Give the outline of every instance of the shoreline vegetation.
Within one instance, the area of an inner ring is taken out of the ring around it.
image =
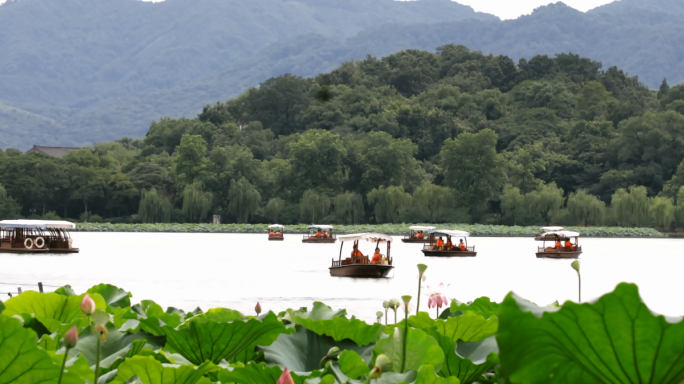
[[[74,232],[156,232],[179,233],[244,233],[264,234],[268,233],[268,224],[181,224],[171,223],[149,224],[121,224],[99,223],[77,223]],[[494,225],[464,224],[441,224],[436,226],[441,229],[456,229],[468,231],[474,237],[534,237],[540,233],[538,226],[516,226]],[[570,226],[565,229],[579,232],[582,237],[623,237],[646,238],[664,238],[668,235],[651,228],[597,227],[580,227]],[[333,232],[337,234],[366,233],[382,233],[392,235],[407,235],[412,224],[380,224],[378,225],[336,225]],[[308,233],[307,224],[287,225],[284,229],[284,234],[299,234]]]

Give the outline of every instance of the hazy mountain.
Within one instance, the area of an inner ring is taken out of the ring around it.
[[[684,27],[680,22],[683,3],[670,0],[623,0],[583,13],[559,3],[538,8],[532,15],[505,21],[447,0],[398,1],[272,0],[168,0],[161,3],[148,3],[131,0],[23,0],[0,6],[0,99],[5,107],[23,111],[20,117],[0,109],[0,134],[9,139],[1,145],[28,148],[34,143],[80,145],[122,137],[143,135],[151,121],[163,117],[195,116],[206,105],[225,100],[271,77],[290,72],[304,77],[331,70],[344,61],[369,55],[383,56],[407,48],[434,50],[442,44],[459,44],[488,53],[506,54],[515,60],[541,54],[574,53],[602,61],[605,68],[616,64],[655,89],[666,76],[671,85],[684,81]]]

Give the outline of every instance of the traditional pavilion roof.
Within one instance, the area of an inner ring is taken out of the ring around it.
[[[80,147],[63,147],[43,146],[35,145],[26,153],[33,152],[44,154],[50,156],[61,158],[73,151],[81,149]]]

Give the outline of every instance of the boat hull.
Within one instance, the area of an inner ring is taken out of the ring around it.
[[[404,243],[422,243],[420,244],[430,243],[430,240],[428,239],[407,239],[405,238],[400,240]]]
[[[567,259],[576,259],[583,253],[580,251],[572,251],[568,252],[562,251],[559,252],[555,251],[550,251],[546,252],[537,252],[536,255],[537,258],[544,258]]]
[[[301,241],[304,243],[334,243],[338,240],[335,238],[306,238]]]
[[[271,241],[283,241],[284,239],[284,237],[269,237],[268,240]]]
[[[64,248],[58,248],[50,249],[46,248],[40,249],[15,248],[14,248],[0,248],[0,253],[4,253],[27,254],[32,254],[55,253],[79,253],[81,249],[77,248],[70,248],[72,249]]]
[[[448,251],[426,250],[422,250],[425,256],[432,257],[475,257],[477,254],[477,252],[471,251]]]
[[[382,278],[388,277],[389,272],[395,267],[390,265],[366,264],[353,264],[351,265],[347,265],[331,267],[329,268],[331,276],[346,277]]]

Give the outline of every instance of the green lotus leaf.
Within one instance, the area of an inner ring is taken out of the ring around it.
[[[493,302],[492,303],[488,297],[481,297],[469,304],[459,303],[453,300],[449,308],[444,311],[440,314],[440,318],[445,319],[449,317],[454,317],[462,315],[466,311],[472,311],[488,319],[494,315],[498,315],[500,308],[500,304]]]
[[[53,292],[56,293],[69,297],[77,294],[75,292],[70,285],[65,285],[65,286],[58,288]]]
[[[193,317],[199,321],[211,321],[221,323],[231,322],[235,320],[245,320],[246,318],[241,312],[234,310],[223,308],[213,308],[204,313]]]
[[[328,336],[319,335],[301,326],[294,326],[296,332],[289,334],[281,334],[276,341],[269,346],[259,346],[258,349],[264,351],[264,359],[267,364],[272,365],[278,365],[282,367],[286,367],[295,372],[309,372],[319,369],[319,365],[321,361],[332,347],[337,347],[341,350],[346,351],[353,351],[360,355],[366,364],[370,363],[373,345],[369,345],[360,347],[355,343],[349,340],[337,341]]]
[[[139,318],[143,319],[154,318],[161,320],[166,325],[173,327],[177,327],[182,323],[184,319],[178,311],[172,311],[169,313],[163,310],[161,306],[150,300],[143,300],[142,302],[131,307],[131,311],[137,314]]]
[[[54,363],[48,352],[41,349],[37,346],[37,336],[33,331],[23,328],[19,320],[8,316],[0,315],[0,384],[56,384],[62,367]],[[74,384],[83,383],[83,380],[73,373],[65,372],[62,380],[62,384]]]
[[[133,297],[131,293],[124,290],[115,286],[107,284],[101,284],[94,286],[87,290],[87,293],[90,294],[96,293],[101,295],[105,300],[108,306],[115,308],[125,308],[131,306],[130,298]]]
[[[231,371],[224,369],[219,372],[218,377],[220,382],[225,383],[254,384],[271,384],[276,383],[283,373],[283,369],[277,366],[270,367],[263,363],[257,364],[253,362],[249,362],[243,366],[236,367]],[[315,371],[307,375],[301,375],[291,372],[291,376],[295,384],[305,384],[308,380],[313,379],[320,378],[319,384],[333,384],[335,381],[333,375],[320,376],[324,373],[320,371]]]
[[[445,355],[445,361],[441,369],[441,375],[444,377],[457,377],[462,384],[467,384],[472,383],[481,379],[483,374],[499,362],[496,345],[495,337],[490,337],[487,344],[483,341],[470,343],[460,342],[458,344],[468,345],[462,351],[458,351],[456,347],[456,342],[434,330],[429,334],[437,340]],[[489,352],[482,362],[483,349],[480,344],[486,344],[485,348],[489,348]],[[462,353],[465,352],[465,357]]]
[[[38,346],[43,349],[47,351],[55,351],[59,349],[60,343],[57,334],[53,335],[43,334],[38,342]]]
[[[0,314],[2,314],[5,308],[5,306],[3,302],[1,300],[0,303]]]
[[[83,355],[79,354],[77,358],[68,357],[65,367],[65,372],[70,372],[80,377],[83,381],[88,380],[93,380],[94,376],[94,372],[91,368],[87,360]],[[58,354],[54,351],[50,351],[49,354],[52,360],[56,365],[60,366],[63,364],[64,354]]]
[[[345,309],[335,310],[321,302],[314,302],[312,309],[310,312],[304,307],[296,311],[289,309],[283,314],[283,319],[294,323],[296,316],[303,319],[320,320],[330,320],[336,317],[345,317],[347,313]]]
[[[428,331],[432,329],[437,329],[441,334],[450,338],[455,342],[459,340],[468,341],[478,341],[483,340],[495,334],[497,331],[499,321],[497,317],[486,318],[476,313],[470,311],[466,311],[459,316],[436,320],[430,318],[428,313],[421,312],[408,318],[409,326],[418,329]],[[386,333],[391,334],[394,329],[403,329],[405,320],[394,325],[388,326]]]
[[[404,355],[403,349],[404,329],[395,328],[393,333],[388,337],[377,342],[372,352],[372,362],[374,363],[378,355],[383,354],[387,355],[392,362],[392,371],[401,373],[411,370],[418,370],[422,365],[429,364],[435,367],[436,370],[440,370],[444,360],[444,354],[441,348],[435,339],[423,331],[418,329],[408,328],[408,333],[404,367],[402,372],[402,359]]]
[[[197,366],[208,360],[218,364],[222,359],[231,360],[246,349],[258,345],[269,345],[275,341],[280,334],[288,332],[283,323],[278,320],[275,314],[270,313],[262,321],[254,319],[246,321],[238,320],[228,323],[219,323],[212,321],[200,321],[194,317],[188,320],[176,328],[165,325],[159,328],[167,338],[167,343],[177,352]]]
[[[196,367],[187,365],[184,365],[177,368],[171,367],[165,367],[153,357],[149,356],[133,356],[135,357],[129,358],[118,367],[117,374],[111,384],[124,384],[130,379],[137,376],[138,380],[144,384],[208,384],[212,382],[205,375],[211,372],[218,372],[220,368],[208,361]]]
[[[353,351],[349,350],[345,350],[340,354],[338,362],[340,368],[345,375],[352,379],[357,379],[363,376],[369,375],[370,369],[367,364],[360,355]]]
[[[107,327],[108,333],[107,340],[101,343],[101,360],[100,367],[106,371],[115,361],[121,358],[125,358],[132,348],[140,348],[140,344],[134,341],[143,340],[145,345],[153,349],[160,349],[164,344],[164,339],[144,332],[131,333],[121,332],[112,324],[108,322]],[[79,334],[79,339],[77,345],[69,351],[70,357],[76,357],[80,353],[86,358],[91,366],[95,366],[97,357],[96,352],[97,340],[99,336],[92,333],[92,329],[90,326],[83,329]]]
[[[394,384],[402,382],[412,383],[416,380],[417,372],[413,370],[410,370],[404,373],[390,372],[384,372],[380,378],[376,380],[374,379],[369,382],[373,384]],[[335,362],[329,365],[331,373],[335,378],[337,383],[358,384],[366,384],[367,382],[365,379],[355,380],[348,377],[343,373],[338,363]]]
[[[434,367],[428,364],[423,366],[422,366],[418,372],[418,376],[416,380],[413,384],[459,384],[461,383],[458,378],[452,376],[450,377],[444,378],[436,375]],[[409,384],[404,382],[403,384]]]
[[[332,337],[335,341],[341,341],[346,339],[351,340],[361,346],[367,345],[375,342],[379,340],[384,328],[383,324],[376,323],[369,325],[363,321],[356,319],[349,319],[342,317],[334,317],[329,320],[314,320],[307,318],[295,317],[295,324],[301,325],[310,330],[320,335],[324,335]]]
[[[538,307],[510,293],[502,303],[500,328],[497,336],[501,361],[500,374],[516,383],[585,383],[644,383],[679,384],[684,379],[684,321],[670,322],[664,317],[652,314],[641,299],[636,285],[623,283],[617,286],[614,292],[605,295],[593,304],[579,304],[567,302],[558,310]]]
[[[26,291],[19,295],[12,298],[5,302],[6,308],[3,314],[9,316],[16,315],[29,314],[44,325],[50,333],[57,331],[62,324],[67,324],[77,319],[83,315],[80,305],[85,294],[76,296],[66,296],[55,293],[41,293],[34,291]],[[91,295],[91,297],[96,304],[96,308],[101,309],[106,309],[106,304],[103,298],[98,294]]]

